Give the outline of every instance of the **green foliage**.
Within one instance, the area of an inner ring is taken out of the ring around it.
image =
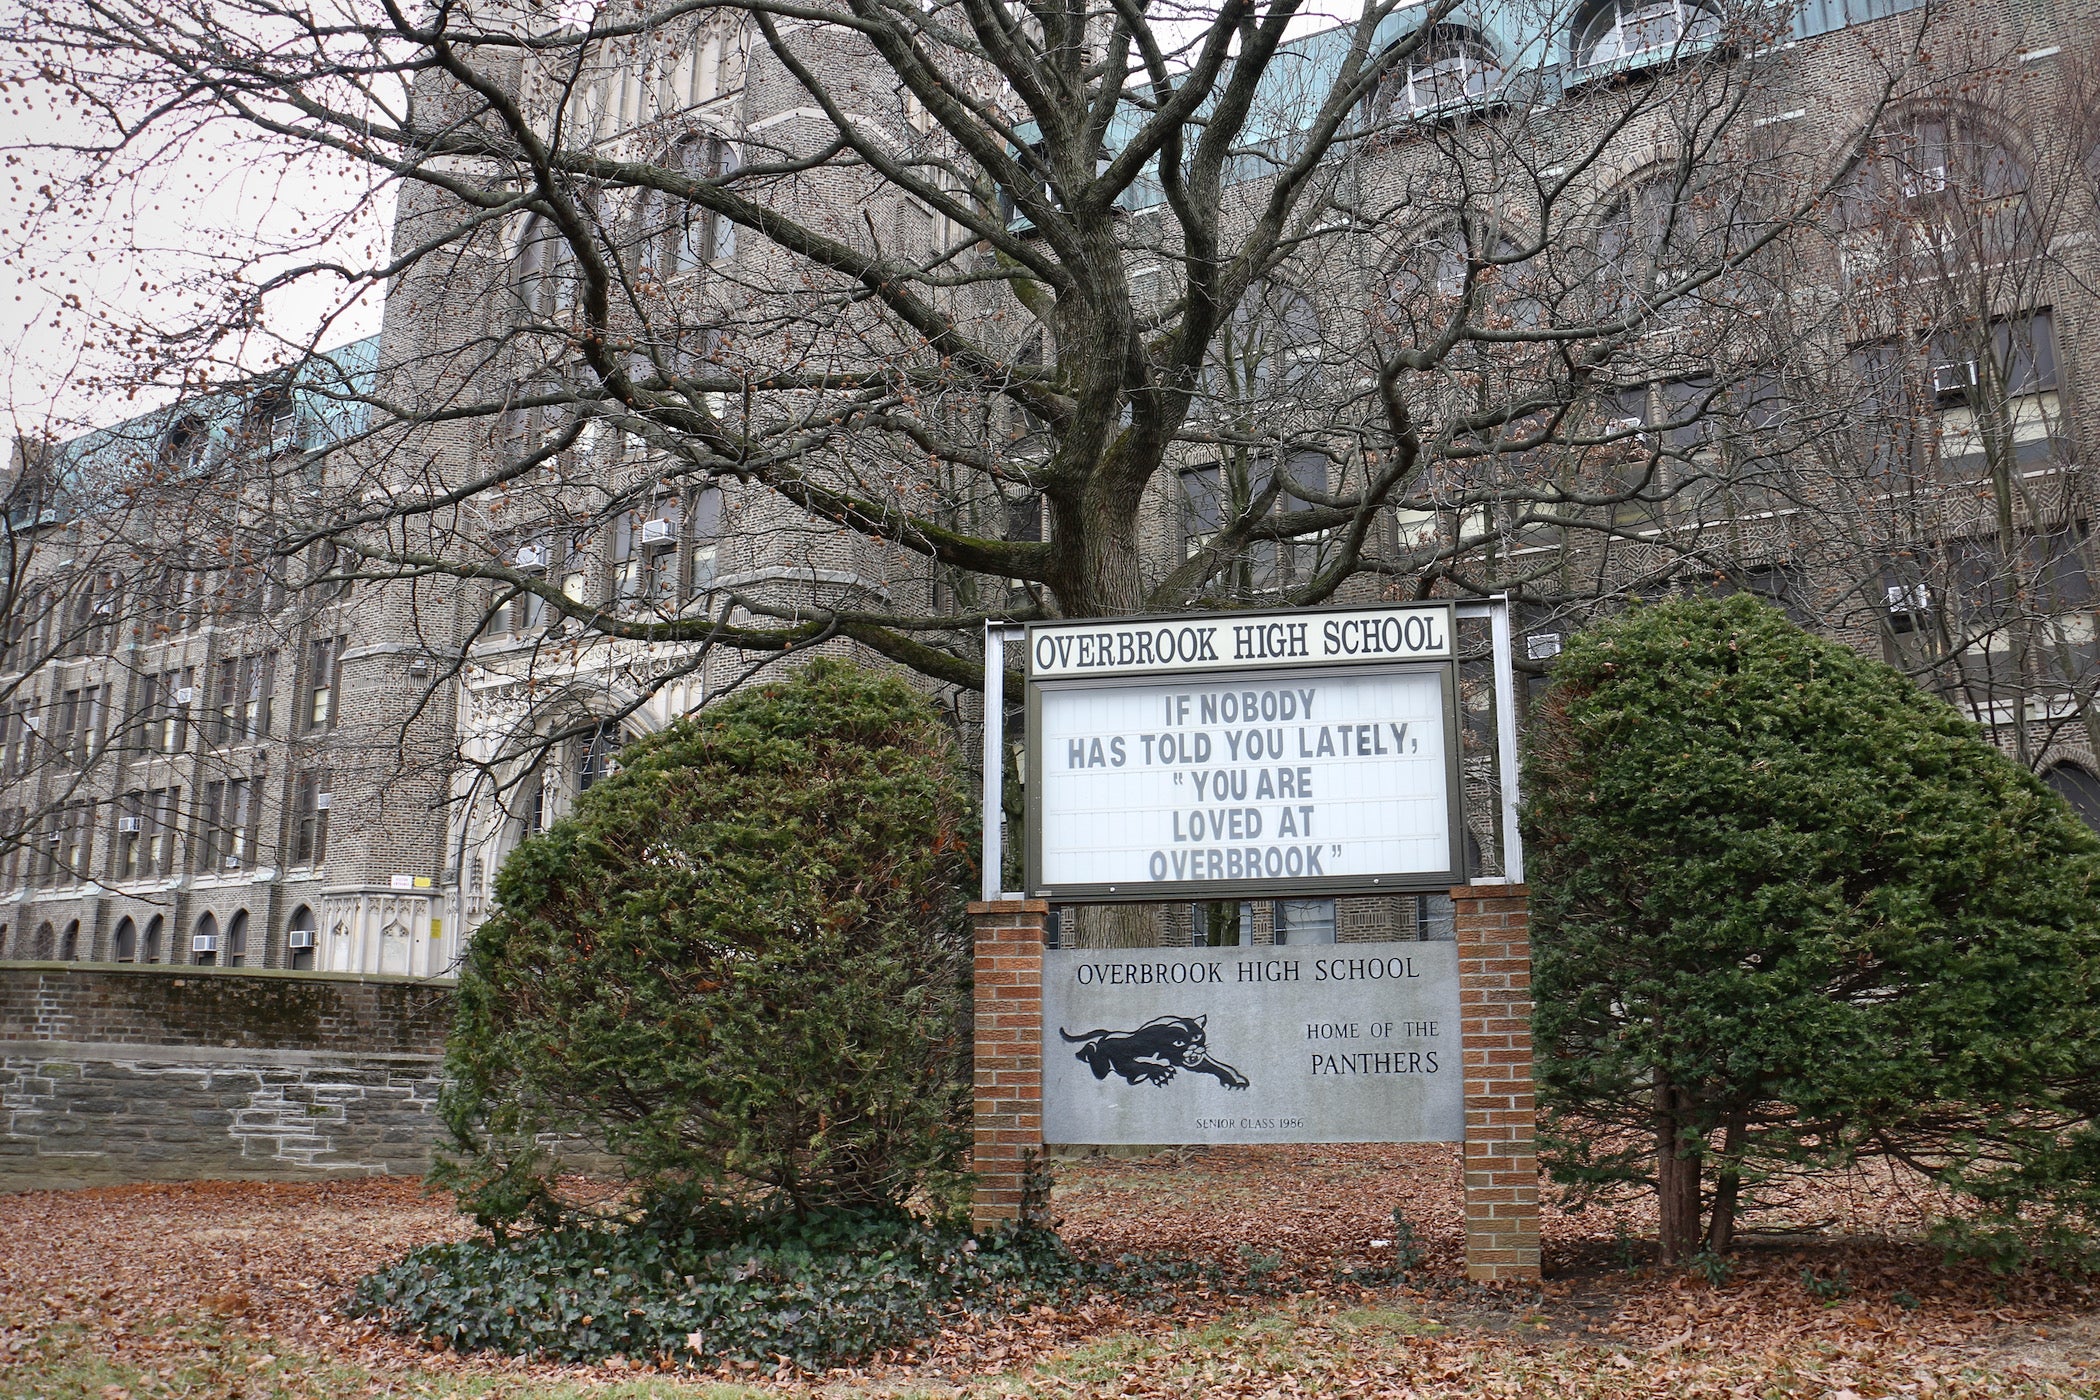
[[[1697,1247],[1702,1201],[1712,1212],[1706,1242],[1725,1252],[1736,1206],[1776,1173],[1896,1153],[2008,1215],[2089,1205],[2095,1164],[2096,1008],[2100,843],[2057,796],[1994,749],[1973,725],[1884,666],[1797,629],[1771,608],[1743,596],[1639,608],[1572,641],[1533,725],[1525,819],[1532,875],[1537,1047],[1549,1160],[1563,1180],[1600,1188],[1640,1181],[1663,1191],[1666,1258]]]
[[[1403,1281],[1426,1260],[1428,1251],[1402,1205],[1392,1210],[1393,1235],[1390,1240],[1371,1242],[1373,1249],[1381,1251],[1378,1260],[1366,1267],[1336,1270],[1335,1277],[1340,1281],[1361,1286],[1383,1286]]]
[[[618,772],[582,794],[572,815],[517,848],[496,880],[497,913],[477,932],[462,972],[443,1111],[457,1148],[437,1175],[484,1224],[556,1223],[549,1138],[576,1138],[617,1158],[652,1213],[726,1199],[777,1201],[789,1210],[891,1208],[916,1194],[953,1191],[967,1144],[969,946],[965,906],[972,880],[973,806],[954,742],[931,705],[897,679],[821,661],[788,678],[733,697],[624,751]]]
[[[1841,1265],[1825,1276],[1808,1267],[1801,1268],[1800,1276],[1804,1289],[1813,1296],[1827,1304],[1839,1302],[1851,1294],[1851,1283],[1848,1267]]]
[[[738,1220],[710,1212],[683,1215],[676,1223],[580,1224],[503,1240],[480,1239],[425,1247],[359,1284],[354,1307],[400,1330],[465,1349],[584,1362],[616,1355],[697,1365],[743,1360],[813,1369],[850,1362],[925,1334],[949,1308],[1031,1301],[1094,1272],[1067,1252],[1055,1235],[1036,1227],[974,1238],[957,1228],[925,1224],[901,1213],[813,1212]]]
[[[1735,1262],[1732,1256],[1701,1248],[1683,1261],[1687,1272],[1701,1278],[1711,1287],[1718,1288],[1724,1285],[1735,1273]]]

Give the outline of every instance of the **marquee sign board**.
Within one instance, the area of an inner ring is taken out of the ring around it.
[[[1285,947],[1046,950],[1043,968],[1043,1138],[1052,1144],[1157,1144],[1462,1140],[1464,1112],[1456,945],[1447,941]]]
[[[1451,607],[1434,605],[1037,625],[1029,631],[1027,885],[1035,896],[1076,902],[1399,892],[1444,889],[1462,881]]]

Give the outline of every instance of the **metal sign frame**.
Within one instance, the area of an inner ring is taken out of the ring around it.
[[[1455,661],[1441,660],[1424,662],[1348,663],[1268,669],[1257,673],[1217,670],[1092,677],[1069,676],[1027,684],[1025,886],[1030,897],[1077,903],[1150,902],[1207,899],[1281,898],[1442,891],[1464,882],[1463,802],[1461,785]],[[1445,756],[1447,867],[1436,871],[1305,877],[1261,877],[1232,880],[1151,881],[1122,886],[1106,883],[1045,885],[1042,876],[1042,781],[1041,706],[1043,692],[1183,685],[1192,688],[1236,684],[1334,679],[1340,676],[1418,675],[1433,674],[1439,679]]]
[[[1453,607],[1454,621],[1486,620],[1490,621],[1501,801],[1500,820],[1504,874],[1500,877],[1473,875],[1473,884],[1523,884],[1525,860],[1517,818],[1520,803],[1511,610],[1506,594],[1487,599],[1457,602]],[[1005,686],[1004,647],[1009,642],[1026,640],[1027,630],[1019,625],[988,621],[985,626],[981,788],[982,814],[980,864],[982,900],[990,901],[1023,899],[1022,892],[1003,892],[1003,791],[1005,756]],[[1460,757],[1455,741],[1450,747],[1455,761]],[[1454,661],[1431,663],[1456,669]]]

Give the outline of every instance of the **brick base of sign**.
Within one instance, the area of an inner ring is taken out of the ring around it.
[[[1029,1179],[1042,1153],[1042,1036],[1041,985],[1048,903],[1040,900],[977,902],[969,906],[975,929],[974,1000],[975,1073],[973,1169],[976,1175],[971,1222],[980,1231],[1022,1219],[1029,1205]]]
[[[1535,1280],[1540,1277],[1536,1119],[1531,1031],[1532,1012],[1527,888],[1520,885],[1479,885],[1453,888],[1460,981],[1460,1004],[1466,1126],[1463,1146],[1466,1268],[1469,1278],[1482,1281]]]
[[[1522,886],[1473,886],[1454,889],[1465,1109],[1464,1171],[1466,1268],[1469,1278],[1484,1281],[1537,1280],[1540,1272],[1527,889]],[[1032,1204],[1030,1179],[1042,1152],[1042,974],[1047,902],[1024,900],[975,903],[969,906],[975,929],[974,1227],[982,1231],[1023,1218]]]

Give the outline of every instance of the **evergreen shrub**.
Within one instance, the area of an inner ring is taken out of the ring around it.
[[[1778,1177],[1880,1155],[1897,1157],[1970,1194],[1988,1218],[2030,1224],[2088,1216],[2096,1158],[2092,1119],[2099,1079],[2100,840],[2040,781],[2000,753],[1972,723],[1886,666],[1802,631],[1769,606],[1742,596],[1637,608],[1571,640],[1531,726],[1525,818],[1532,898],[1542,1148],[1561,1180],[1603,1190],[1635,1183],[1660,1192],[1665,1258],[1728,1249],[1737,1214]]]
[[[561,1220],[547,1141],[579,1140],[617,1160],[641,1210],[666,1223],[729,1203],[770,1215],[842,1210],[886,1213],[917,1196],[938,1206],[958,1189],[968,1138],[970,944],[965,907],[973,881],[974,804],[953,737],[930,702],[893,677],[821,660],[793,675],[734,696],[625,749],[616,772],[582,793],[571,814],[516,848],[496,879],[494,915],[476,932],[463,967],[442,1110],[454,1147],[436,1175],[488,1227]]]

